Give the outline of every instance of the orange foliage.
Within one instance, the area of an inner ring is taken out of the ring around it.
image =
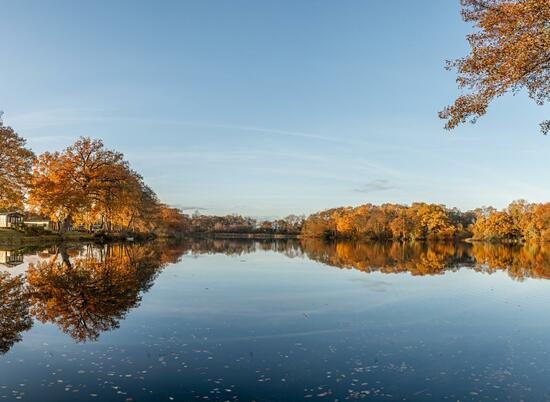
[[[476,31],[466,37],[471,49],[469,56],[448,63],[448,69],[457,69],[458,75],[457,82],[460,88],[468,89],[470,93],[458,97],[452,105],[447,107],[440,113],[440,117],[447,120],[446,128],[451,129],[468,120],[473,122],[486,113],[489,103],[495,98],[509,92],[515,93],[524,88],[528,91],[529,96],[539,105],[550,99],[550,31],[547,26],[550,19],[550,0],[461,0],[463,7],[462,14],[465,21],[473,23]],[[550,119],[541,124],[541,131],[546,134],[550,129]]]
[[[25,200],[25,194],[29,185],[30,175],[34,158],[34,153],[25,147],[26,141],[17,134],[12,128],[0,125],[0,209],[22,208]]]

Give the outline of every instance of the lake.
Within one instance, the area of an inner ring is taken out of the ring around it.
[[[189,401],[398,400],[471,401],[486,400],[550,400],[550,245],[502,246],[482,244],[412,243],[325,243],[315,240],[293,241],[192,240],[175,243],[92,245],[63,245],[40,249],[14,250],[0,249],[0,376],[0,400],[61,401]]]

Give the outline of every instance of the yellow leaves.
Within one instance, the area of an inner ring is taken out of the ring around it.
[[[342,234],[351,236],[355,230],[355,226],[353,220],[353,213],[350,211],[341,211],[334,214],[336,224],[336,228],[337,232]]]

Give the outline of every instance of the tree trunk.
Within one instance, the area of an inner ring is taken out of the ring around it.
[[[72,217],[70,216],[68,216],[65,220],[64,219],[60,225],[60,232],[61,234],[65,234],[69,229],[71,227],[72,221]]]

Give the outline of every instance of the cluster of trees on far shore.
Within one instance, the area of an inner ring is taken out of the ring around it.
[[[499,211],[490,207],[477,210],[475,223],[471,228],[473,239],[495,241],[550,241],[550,203],[528,203],[522,199],[511,203],[506,209]]]
[[[462,212],[455,208],[449,209],[442,205],[422,203],[414,203],[410,206],[395,204],[384,204],[379,206],[367,204],[356,207],[346,207],[331,209],[310,215],[303,224],[302,235],[310,237],[339,238],[352,238],[414,240],[439,239],[452,239],[458,237],[470,237],[467,228],[475,222],[475,212]]]
[[[506,208],[500,211],[490,207],[485,207],[463,212],[455,208],[449,208],[438,204],[414,203],[409,206],[394,204],[384,204],[380,206],[368,204],[353,208],[349,207],[331,209],[310,215],[303,223],[302,234],[307,237],[317,237],[337,239],[355,239],[359,238],[384,240],[388,239],[403,240],[443,240],[471,238],[475,240],[512,242],[525,241],[550,241],[550,203],[529,203],[523,200],[513,202]]]

